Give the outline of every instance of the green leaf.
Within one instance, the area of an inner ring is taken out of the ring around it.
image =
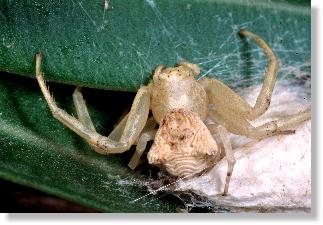
[[[145,187],[153,182],[155,173],[145,163],[133,173],[127,166],[133,149],[128,153],[106,157],[96,154],[84,141],[53,118],[41,94],[36,80],[13,75],[17,74],[34,78],[34,54],[40,50],[44,56],[43,68],[46,80],[67,84],[111,90],[136,91],[139,86],[148,82],[153,69],[160,64],[171,66],[184,59],[199,64],[202,69],[201,76],[215,76],[233,87],[247,86],[254,82],[260,82],[267,62],[261,50],[253,43],[237,35],[239,28],[245,28],[258,34],[266,40],[280,59],[281,63],[280,77],[310,73],[310,1],[271,1],[213,0],[145,0],[109,0],[109,10],[104,10],[103,1],[74,0],[70,1],[31,1],[3,0],[0,4],[0,71],[4,71],[0,75],[0,177],[7,179],[108,212],[173,212],[181,204],[168,196],[148,196],[136,202],[131,201],[147,194]],[[126,107],[130,107],[134,95],[131,93],[83,89],[95,126],[101,134],[108,135]],[[60,107],[75,115],[71,95],[74,87],[60,84],[48,83]]]
[[[116,90],[125,90],[136,91],[141,84],[145,84],[149,81],[152,70],[159,64],[173,65],[184,59],[201,65],[203,74],[217,74],[230,83],[243,74],[255,74],[255,77],[260,77],[266,63],[265,59],[256,54],[249,66],[256,68],[252,71],[247,71],[244,57],[250,57],[241,52],[242,48],[256,48],[253,44],[242,45],[243,40],[237,34],[240,28],[245,28],[262,36],[274,49],[284,64],[289,64],[294,61],[303,62],[310,59],[310,1],[304,6],[295,5],[285,2],[229,0],[183,0],[179,1],[167,0],[162,1],[148,0],[109,0],[109,9],[104,12],[103,1],[82,1],[78,0],[64,1],[12,1],[3,4],[0,16],[1,25],[0,70],[23,75],[34,77],[33,61],[35,52],[40,51],[44,54],[44,70],[47,80],[83,86]],[[256,59],[261,59],[262,63],[258,65]]]

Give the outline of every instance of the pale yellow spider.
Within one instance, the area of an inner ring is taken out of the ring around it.
[[[231,89],[221,82],[212,78],[204,78],[198,81],[194,78],[201,72],[197,65],[186,62],[181,62],[176,67],[170,68],[161,65],[156,68],[151,82],[146,86],[142,86],[137,93],[130,111],[115,128],[107,138],[97,133],[91,120],[82,95],[80,89],[76,88],[73,95],[73,99],[77,112],[78,120],[58,107],[46,86],[41,69],[41,61],[42,57],[40,53],[36,55],[36,76],[43,94],[54,117],[64,124],[87,141],[93,148],[97,152],[104,155],[126,152],[132,145],[136,145],[136,151],[129,164],[130,169],[136,168],[149,140],[155,140],[148,154],[148,162],[163,168],[172,175],[178,177],[189,176],[213,165],[221,159],[225,153],[228,164],[228,170],[223,195],[227,194],[235,161],[230,142],[227,136],[227,130],[236,134],[258,139],[278,134],[284,134],[293,133],[297,126],[310,118],[310,109],[275,121],[268,122],[255,128],[248,122],[261,116],[269,107],[279,65],[278,61],[269,46],[258,36],[245,30],[240,30],[241,34],[254,40],[264,51],[269,60],[262,88],[255,105],[251,106]],[[210,118],[215,123],[205,124],[206,118]],[[153,116],[148,118],[151,109]],[[155,128],[158,123],[160,128]]]

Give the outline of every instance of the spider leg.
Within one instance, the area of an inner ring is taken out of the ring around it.
[[[256,102],[254,106],[247,117],[250,121],[257,118],[263,114],[268,108],[270,104],[271,99],[274,86],[275,86],[276,78],[279,67],[279,62],[274,54],[271,49],[264,40],[257,35],[245,30],[240,30],[240,32],[239,33],[246,37],[249,37],[253,39],[263,50],[269,61],[268,65],[265,72],[265,76],[261,91],[260,92],[257,98]]]
[[[208,94],[209,95],[210,103],[215,105],[215,107],[225,107],[229,110],[233,110],[237,113],[243,116],[249,120],[253,120],[257,118],[265,112],[269,107],[273,90],[276,80],[277,72],[279,68],[279,63],[274,54],[268,45],[258,36],[252,33],[245,30],[241,30],[240,33],[247,37],[251,37],[264,51],[269,60],[269,63],[265,73],[265,76],[261,91],[258,96],[254,107],[252,107],[242,98],[231,89],[227,86],[221,82],[215,79],[206,78],[202,78],[200,82]]]
[[[140,158],[145,150],[147,145],[148,141],[154,140],[157,130],[148,130],[150,131],[146,131],[142,132],[137,142],[136,149],[136,150],[129,163],[128,166],[133,170],[138,166],[140,162]]]
[[[93,131],[96,132],[95,128],[89,114],[88,110],[86,106],[86,103],[81,92],[81,88],[80,87],[76,87],[73,93],[73,100],[76,111],[77,112],[78,120],[82,123],[87,127]]]
[[[42,92],[54,117],[83,138],[92,146],[94,146],[94,150],[101,154],[121,153],[128,150],[137,139],[145,125],[148,117],[150,101],[150,95],[148,87],[144,86],[139,89],[133,103],[131,110],[124,123],[121,122],[124,127],[123,131],[119,140],[115,141],[108,137],[104,137],[96,132],[92,123],[89,117],[88,112],[84,110],[85,104],[81,103],[79,107],[77,106],[78,115],[82,118],[79,120],[70,115],[65,111],[59,108],[50,94],[45,82],[41,68],[40,70],[42,57],[40,53],[36,55],[36,77]],[[79,104],[83,100],[77,99],[75,104]],[[79,97],[79,92],[74,95]]]
[[[242,135],[253,138],[260,139],[271,136],[281,134],[287,134],[295,132],[295,128],[305,121],[309,120],[311,117],[310,109],[300,112],[296,114],[283,117],[283,118],[265,123],[261,126],[255,127],[250,124],[248,120],[238,114],[235,114],[235,112],[231,112],[225,109],[220,109],[216,111],[210,111],[209,114],[210,118],[215,122],[220,124],[224,126],[231,132],[240,135]]]
[[[136,148],[135,152],[130,161],[128,164],[129,167],[133,170],[141,163],[140,159],[142,155],[146,148],[147,142],[153,140],[157,131],[155,128],[157,124],[153,117],[149,117],[146,123],[146,124],[136,142],[135,141]]]
[[[276,81],[276,77],[279,66],[279,63],[269,46],[258,36],[245,30],[241,30],[240,33],[245,36],[253,39],[264,51],[269,60],[269,63],[265,73],[265,78],[260,92],[256,100],[256,104],[252,107],[242,98],[226,85],[215,79],[207,78],[203,78],[199,81],[204,88],[208,96],[210,104],[210,115],[214,121],[226,127],[231,132],[240,135],[256,138],[261,138],[281,133],[289,133],[294,131],[290,131],[304,121],[310,119],[310,112],[309,110],[293,115],[281,120],[270,122],[258,127],[254,127],[248,122],[257,118],[265,112],[269,107],[274,86]],[[288,128],[292,126],[292,129]]]
[[[234,166],[236,161],[234,157],[234,155],[228,133],[225,127],[221,125],[210,124],[208,127],[213,136],[217,137],[216,138],[217,143],[224,149],[225,156],[228,164],[227,175],[225,180],[225,184],[223,193],[224,197],[228,193],[229,185],[231,179]]]
[[[92,121],[87,108],[86,103],[81,92],[81,88],[80,87],[76,87],[73,93],[73,98],[74,106],[75,106],[78,118],[79,121],[88,128],[92,130],[94,132],[96,132],[95,128]],[[119,141],[121,137],[128,119],[128,113],[118,124],[113,130],[108,137],[110,139],[115,141]],[[95,145],[89,142],[88,144],[96,151],[100,151],[100,148],[99,148]]]
[[[95,128],[89,114],[85,101],[81,92],[81,88],[80,87],[76,87],[73,93],[73,100],[75,108],[77,113],[78,119],[83,125],[94,132],[96,132]],[[100,151],[100,149],[95,145],[90,142],[87,143],[96,151]]]
[[[280,119],[268,122],[263,124],[263,125],[256,127],[251,126],[249,128],[247,136],[259,139],[279,134],[286,134],[295,133],[295,128],[301,124],[302,123],[310,119],[311,118],[311,114],[309,109],[304,111],[303,111],[296,114],[287,116]]]

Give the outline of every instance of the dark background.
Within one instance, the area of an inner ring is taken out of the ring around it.
[[[74,213],[75,212],[83,212],[85,213],[98,212],[97,210],[93,209],[59,198],[55,197],[28,187],[17,184],[6,180],[0,179],[0,200],[1,198],[0,211],[2,213],[24,213],[22,212],[31,213],[38,213],[55,212],[59,213],[68,212]]]

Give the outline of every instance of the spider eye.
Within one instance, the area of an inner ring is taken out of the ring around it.
[[[163,65],[159,65],[155,70],[153,75],[153,79],[155,82],[160,79],[160,77],[162,73],[165,68],[165,66]]]
[[[200,74],[200,69],[198,65],[196,64],[191,63],[184,61],[183,62],[179,62],[181,63],[177,64],[185,67],[189,69],[190,70],[190,74],[188,75],[192,76],[191,75],[195,77],[196,76],[199,74]]]

